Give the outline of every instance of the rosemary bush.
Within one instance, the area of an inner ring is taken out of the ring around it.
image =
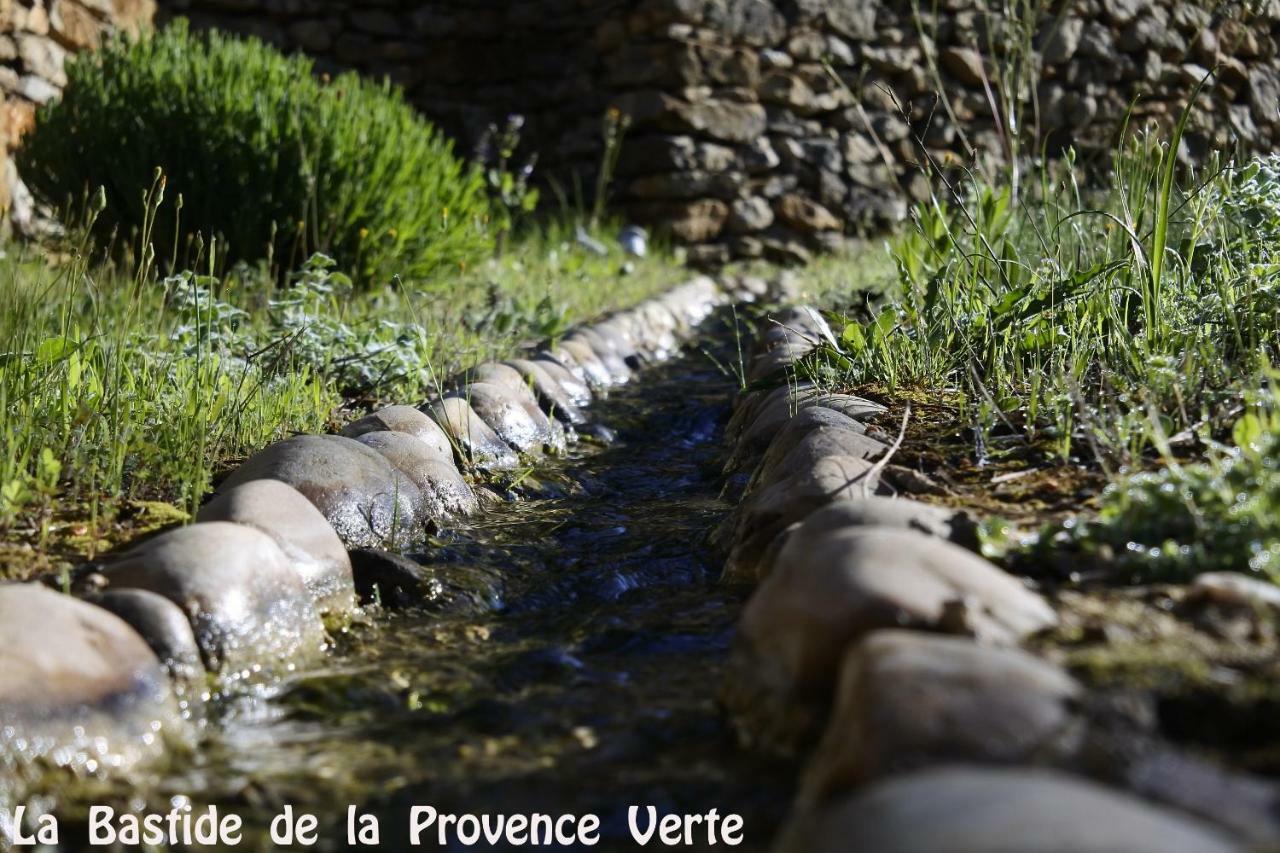
[[[105,187],[107,205],[97,224],[104,234],[134,239],[149,232],[162,259],[172,247],[175,259],[191,262],[188,239],[195,234],[219,238],[219,258],[226,261],[268,259],[289,270],[317,250],[335,258],[362,284],[387,280],[396,274],[419,279],[478,260],[491,244],[482,176],[453,155],[451,144],[406,103],[397,89],[348,74],[329,79],[315,76],[310,59],[283,54],[256,39],[241,39],[215,32],[195,34],[181,21],[156,34],[135,41],[115,40],[98,53],[78,56],[67,65],[69,84],[62,99],[44,107],[19,159],[23,174],[42,198],[68,211],[99,186]],[[141,189],[153,185],[157,168],[166,176],[168,197],[182,199],[152,221]]]

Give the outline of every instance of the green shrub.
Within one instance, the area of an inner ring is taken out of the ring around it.
[[[40,109],[35,129],[20,154],[20,169],[38,194],[55,205],[72,205],[100,185],[106,188],[107,206],[98,223],[105,233],[150,237],[162,259],[185,236],[197,233],[220,236],[222,260],[274,259],[285,269],[318,250],[332,256],[364,283],[398,274],[418,279],[479,257],[491,243],[482,176],[453,156],[451,144],[406,104],[398,90],[345,74],[330,81],[316,77],[309,59],[285,56],[259,41],[214,33],[194,34],[180,21],[160,33],[134,41],[116,40],[96,54],[76,57],[67,68],[69,83],[62,99]],[[149,223],[143,191],[153,184],[157,167],[166,175],[168,199],[183,198]]]

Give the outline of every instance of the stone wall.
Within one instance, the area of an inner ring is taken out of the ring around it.
[[[286,49],[306,51],[325,69],[351,68],[392,79],[469,153],[487,126],[515,113],[526,117],[526,148],[540,154],[539,175],[571,201],[590,197],[601,156],[603,115],[612,106],[632,117],[611,197],[623,214],[689,242],[693,259],[711,263],[733,256],[797,260],[904,217],[912,201],[928,193],[930,166],[996,168],[1013,150],[1058,152],[1070,144],[1101,171],[1133,99],[1133,127],[1173,119],[1208,69],[1217,68],[1217,80],[1200,102],[1183,155],[1191,160],[1215,151],[1271,150],[1280,133],[1280,0],[1017,0],[1047,7],[1040,18],[1021,25],[988,10],[1011,4],[985,0],[363,0],[160,0],[162,18],[185,14],[197,25],[255,34]],[[64,7],[101,9],[108,0],[48,0]],[[1017,123],[1010,122],[1009,101],[1018,102]]]
[[[1018,141],[1026,153],[1077,146],[1084,162],[1104,171],[1132,100],[1134,129],[1155,120],[1169,126],[1210,68],[1218,67],[1217,82],[1201,100],[1183,155],[1202,158],[1211,151],[1272,150],[1280,130],[1280,68],[1275,53],[1280,4],[1268,1],[1248,10],[1211,0],[1066,0],[1022,27],[986,10],[1007,5],[979,0],[774,0],[647,0],[624,20],[611,20],[597,42],[619,58],[622,107],[636,117],[622,188],[631,210],[648,221],[664,223],[683,239],[703,244],[697,253],[707,260],[759,255],[799,261],[855,232],[904,218],[911,202],[928,196],[930,167],[999,167],[1015,142],[1004,104],[1015,91],[1020,106]]]
[[[132,31],[150,24],[155,10],[154,0],[0,0],[0,95],[4,96],[0,110],[0,167],[5,172],[0,184],[0,218],[9,213],[20,228],[32,222],[31,201],[14,172],[9,154],[32,123],[37,106],[57,96],[65,83],[64,62],[69,53],[96,47],[109,33],[121,29]]]
[[[459,154],[470,155],[489,124],[502,124],[513,113],[525,117],[525,148],[539,153],[539,171],[544,179],[555,179],[571,198],[579,182],[588,189],[592,181],[586,177],[599,154],[602,120],[610,96],[604,59],[596,47],[595,33],[611,18],[624,14],[628,3],[593,0],[360,0],[161,0],[161,22],[181,14],[197,28],[213,27],[253,35],[287,50],[301,50],[316,58],[320,71],[355,69],[365,74],[392,79],[434,122],[459,141]]]

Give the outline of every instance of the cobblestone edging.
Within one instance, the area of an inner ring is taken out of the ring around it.
[[[737,401],[727,434],[729,486],[743,491],[742,501],[714,536],[726,559],[725,582],[755,587],[741,617],[723,697],[743,740],[756,747],[807,756],[789,825],[777,842],[777,851],[1071,850],[1236,850],[1280,838],[1275,785],[1217,767],[1160,742],[1111,697],[1095,695],[1045,654],[1023,649],[1024,641],[1058,623],[1054,607],[1035,588],[977,555],[974,520],[965,513],[893,495],[881,475],[899,427],[884,422],[885,407],[854,396],[824,393],[797,378],[796,363],[833,334],[817,310],[799,306],[764,319],[748,365],[748,379],[756,383],[777,379],[777,388],[744,392]]]
[[[530,464],[591,428],[585,412],[593,397],[629,380],[632,373],[673,356],[718,305],[753,294],[729,293],[705,276],[569,334],[553,348],[506,362],[482,364],[447,383],[441,396],[418,407],[394,406],[374,412],[337,435],[293,437],[267,447],[230,474],[190,526],[169,530],[81,574],[73,597],[37,583],[0,585],[0,807],[3,814],[51,768],[91,776],[120,771],[163,754],[169,741],[188,739],[211,684],[222,690],[258,684],[314,663],[327,652],[326,625],[345,624],[356,608],[360,579],[347,549],[391,547],[477,509],[477,496],[462,472],[488,473]]]

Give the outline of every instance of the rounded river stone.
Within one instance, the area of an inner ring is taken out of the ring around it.
[[[964,510],[928,504],[911,499],[880,496],[870,496],[834,502],[807,516],[802,523],[807,536],[816,536],[856,527],[877,527],[910,530],[949,541],[974,550],[978,546],[976,521]]]
[[[491,363],[483,364],[471,371],[470,384],[459,389],[458,395],[471,398],[472,406],[485,418],[485,413],[479,410],[475,394],[467,389],[479,386],[486,386],[485,391],[492,395],[500,394],[509,399],[506,405],[514,401],[536,427],[542,449],[557,453],[563,452],[567,440],[565,431],[559,420],[553,418],[543,410],[538,396],[522,373],[509,364]],[[501,436],[503,431],[497,430]]]
[[[315,602],[296,569],[271,536],[246,525],[214,521],[168,531],[134,548],[102,568],[110,589],[142,589],[161,595],[177,605],[188,617],[207,669],[229,679],[257,680],[261,677],[282,674],[317,659],[325,649],[327,640]]]
[[[560,342],[559,346],[550,353],[552,357],[586,381],[594,389],[605,389],[614,383],[612,373],[589,344],[582,340],[571,340],[567,339]]]
[[[631,368],[628,368],[622,342],[599,329],[589,325],[577,330],[564,339],[568,341],[582,341],[591,348],[608,369],[615,385],[619,386],[631,381]]]
[[[953,761],[1000,764],[1021,764],[1069,756],[1083,730],[1073,711],[1082,691],[1079,685],[1058,667],[1016,648],[982,646],[968,639],[914,631],[888,630],[873,632],[850,648],[843,662],[834,709],[803,778],[801,798],[814,803],[894,771]]]
[[[536,357],[526,362],[537,367],[555,382],[566,393],[573,404],[580,407],[589,405],[593,398],[590,386],[557,361],[548,357]],[[520,370],[522,362],[518,360],[510,362]]]
[[[680,322],[686,333],[707,318],[716,307],[724,301],[726,295],[711,278],[700,276],[658,297],[657,301],[668,307]]]
[[[782,418],[774,432],[781,427],[801,409],[796,403],[806,395],[811,396],[816,392],[812,382],[801,381],[792,384],[739,392],[733,401],[732,412],[725,429],[726,440],[733,445],[739,443],[743,433],[757,418],[762,409],[775,403],[779,398],[787,400],[782,407]],[[762,453],[768,443],[758,449]]]
[[[1280,588],[1272,582],[1233,572],[1210,572],[1197,575],[1187,591],[1187,601],[1254,609],[1263,608],[1280,610]]]
[[[810,535],[802,524],[781,549],[773,570],[747,602],[740,622],[737,649],[738,671],[780,696],[826,697],[834,688],[840,664],[849,646],[873,630],[895,627],[916,627],[924,630],[962,632],[988,643],[1009,644],[1056,624],[1056,616],[1044,599],[986,560],[956,545],[911,531],[882,528],[856,528]]]
[[[738,439],[736,450],[745,453],[764,452],[773,440],[799,412],[811,406],[821,406],[841,413],[852,419],[860,421],[886,411],[884,406],[852,395],[826,394],[811,388],[802,388],[795,392],[784,386],[769,394],[755,410]]]
[[[812,306],[799,305],[773,313],[762,322],[760,329],[762,339],[775,340],[780,336],[788,340],[798,339],[806,340],[815,345],[824,340],[834,340],[834,336],[828,323],[819,310]]]
[[[637,325],[640,331],[637,341],[637,345],[650,361],[658,362],[667,360],[679,350],[680,343],[675,333],[679,324],[669,308],[655,301],[649,301],[640,305],[634,312],[637,317]]]
[[[60,768],[60,774],[95,775],[124,771],[161,756],[167,738],[187,735],[164,667],[142,637],[121,618],[106,610],[35,584],[0,584],[0,801],[21,801],[27,786],[39,783],[50,768]]]
[[[784,372],[793,373],[796,364],[816,349],[812,343],[800,342],[781,345],[752,357],[749,362],[746,377],[748,383],[759,383]]]
[[[141,589],[109,589],[92,599],[92,603],[118,616],[138,633],[175,679],[188,684],[195,684],[205,676],[205,670],[199,647],[187,616],[176,604],[157,594]]]
[[[498,570],[462,563],[423,563],[402,555],[371,549],[362,549],[351,552],[361,601],[391,609],[421,609],[435,614],[459,616],[491,612],[502,605],[502,584]]]
[[[566,343],[578,341],[588,345],[609,371],[612,384],[624,384],[631,379],[631,371],[620,352],[620,344],[593,327],[583,327],[572,333],[565,339]]]
[[[343,436],[317,436],[303,435],[277,442],[252,457],[228,477],[218,489],[220,494],[252,480],[275,479],[292,486],[316,506],[348,547],[380,545],[412,535],[420,516],[420,496],[412,483],[397,471],[380,455],[364,444]]]
[[[435,421],[419,410],[410,406],[396,405],[378,410],[344,428],[341,434],[352,439],[371,432],[387,431],[408,434],[427,444],[433,453],[445,459],[453,459],[455,448],[448,434]]]
[[[615,353],[625,361],[628,368],[641,363],[642,355],[637,344],[636,323],[636,315],[631,312],[625,312],[611,317],[596,324],[593,328],[612,348]]]
[[[410,435],[392,432],[372,432],[360,436],[357,440],[378,452],[416,487],[420,496],[424,517],[436,520],[469,515],[478,510],[478,502],[474,492],[450,458],[442,458]]]
[[[511,365],[503,363],[487,362],[466,371],[466,381],[459,385],[462,390],[467,384],[481,382],[495,385],[509,391],[523,401],[536,402],[536,397],[524,376]]]
[[[551,363],[525,360],[514,360],[506,364],[520,375],[522,379],[530,385],[543,411],[566,424],[575,426],[587,423],[587,418],[563,384],[555,379],[547,367]]]
[[[457,392],[456,396],[465,398],[471,407],[507,445],[522,453],[536,456],[547,450],[561,453],[564,449],[564,430],[553,424],[537,406],[527,388],[528,399],[508,388],[487,382],[474,382]]]
[[[783,853],[845,853],[856,850],[892,853],[1128,853],[1242,853],[1243,847],[1218,830],[1180,813],[1153,806],[1129,794],[1057,772],[1045,770],[947,766],[893,778],[814,814],[799,816],[776,849]]]
[[[774,444],[780,444],[776,455],[767,452],[752,481],[752,489],[770,486],[795,472],[812,469],[824,458],[845,457],[858,458],[873,462],[881,459],[888,450],[888,445],[855,429],[847,429],[837,426],[820,426],[811,430],[787,449],[785,445],[790,442],[779,442],[776,438]],[[784,438],[785,429],[777,438]]]
[[[845,456],[825,456],[768,486],[753,491],[727,520],[717,540],[729,539],[729,552],[724,571],[724,580],[736,583],[752,583],[768,574],[770,566],[763,561],[770,553],[770,544],[791,525],[836,500],[858,499],[878,492],[881,488],[875,464],[861,457]]]
[[[745,449],[732,453],[723,470],[726,475],[735,473],[745,469],[758,459],[762,465],[771,467],[781,462],[796,444],[815,429],[832,428],[867,434],[867,425],[832,409],[816,405],[801,409],[795,416],[789,419],[769,444],[764,454],[750,452]]]
[[[298,490],[279,480],[265,479],[246,482],[216,494],[196,515],[197,522],[225,521],[250,526],[271,536],[300,575],[321,613],[339,617],[350,616],[357,607],[350,563],[345,545],[325,516]],[[394,433],[409,441],[418,441],[405,434]]]
[[[867,495],[836,501],[814,511],[776,536],[752,559],[742,559],[733,564],[734,571],[742,572],[742,576],[728,576],[728,581],[753,583],[770,572],[779,552],[789,538],[803,524],[810,536],[857,527],[880,527],[910,530],[947,540],[975,551],[978,545],[977,522],[964,511],[922,503],[914,500],[877,495]]]
[[[907,627],[971,635],[983,642],[1009,644],[1057,623],[1052,608],[1020,582],[964,548],[912,531],[883,528],[850,528],[828,533],[809,534],[801,524],[780,548],[773,569],[746,604],[730,659],[730,672],[722,698],[744,737],[788,749],[811,734],[826,714],[846,650],[870,632],[884,628]]]
[[[467,400],[460,397],[448,397],[429,405],[426,411],[445,431],[461,450],[461,457],[464,463],[485,470],[507,470],[515,468],[520,464],[518,454],[476,413]]]

